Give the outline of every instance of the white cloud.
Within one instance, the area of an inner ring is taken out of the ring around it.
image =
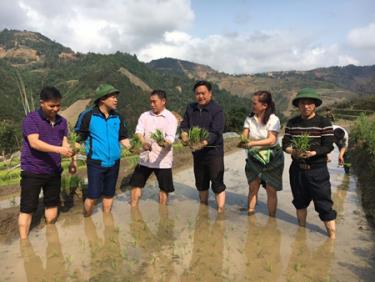
[[[5,10],[0,11],[0,27],[9,28],[19,28],[21,27],[7,18],[6,22],[1,21],[1,17],[9,12],[16,14],[23,19],[21,29],[27,29],[39,32],[77,51],[86,52],[90,51],[107,53],[119,50],[132,53],[145,44],[159,40],[166,31],[181,30],[188,28],[194,19],[194,15],[189,0],[124,0],[120,1],[114,0],[105,1],[93,0],[69,0],[53,1],[37,0],[21,1],[17,2],[6,0]],[[9,10],[8,6],[14,7]]]
[[[164,39],[157,43],[152,43],[145,47],[140,49],[138,53],[138,57],[143,60],[148,61],[162,57],[173,57],[209,65],[215,69],[231,73],[250,73],[266,71],[289,70],[303,70],[326,66],[338,65],[357,64],[357,60],[344,52],[338,45],[318,46],[312,46],[310,38],[306,38],[287,32],[276,31],[272,32],[257,32],[252,34],[222,35],[212,35],[205,38],[191,37],[190,35],[179,32],[169,32],[164,34]]]
[[[248,73],[283,70],[305,70],[325,66],[355,64],[367,64],[375,61],[375,23],[350,31],[347,38],[349,46],[343,46],[338,44],[318,43],[320,38],[281,30],[255,31],[248,33],[229,32],[225,34],[213,34],[203,38],[191,35],[188,31],[193,24],[195,17],[190,0],[78,0],[47,1],[43,0],[1,0],[0,5],[0,28],[9,28],[26,29],[39,32],[76,51],[110,53],[119,51],[137,54],[140,59],[145,61],[165,57],[173,57],[209,65],[217,70],[232,73]]]
[[[348,37],[348,41],[351,46],[356,48],[365,49],[374,49],[375,47],[375,23],[370,23],[369,25],[362,27],[353,29],[349,32]]]

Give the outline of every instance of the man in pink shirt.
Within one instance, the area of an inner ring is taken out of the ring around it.
[[[166,109],[166,93],[162,90],[153,90],[150,96],[150,100],[151,110],[141,114],[136,127],[136,134],[140,137],[144,150],[140,155],[140,162],[135,169],[131,178],[130,183],[132,187],[131,192],[131,206],[136,207],[141,196],[141,191],[152,172],[156,175],[160,189],[159,196],[159,200],[160,204],[166,205],[168,201],[168,193],[173,192],[174,190],[172,174],[173,152],[172,144],[174,143],[177,127],[177,121],[175,117],[170,111]],[[164,141],[159,144],[151,138],[151,134],[156,132],[156,130],[160,130],[164,136]]]

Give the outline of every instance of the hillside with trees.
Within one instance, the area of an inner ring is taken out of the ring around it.
[[[93,97],[95,88],[101,83],[111,83],[121,91],[118,110],[125,116],[131,131],[133,130],[140,114],[149,108],[148,96],[151,89],[164,89],[168,96],[168,108],[181,114],[184,112],[186,105],[194,99],[192,87],[196,79],[206,79],[213,82],[215,99],[223,106],[226,118],[225,131],[240,131],[246,114],[250,111],[250,96],[256,91],[262,89],[271,91],[276,102],[277,113],[284,122],[286,117],[293,113],[290,101],[299,89],[306,86],[313,87],[322,95],[326,105],[334,105],[346,102],[361,95],[373,95],[375,87],[375,66],[361,67],[352,66],[324,68],[308,71],[273,72],[247,75],[232,75],[220,72],[201,64],[169,58],[154,60],[147,64],[139,61],[136,55],[119,52],[107,55],[91,53],[85,54],[73,52],[71,49],[49,39],[41,34],[27,31],[6,30],[0,31],[0,97],[2,101],[0,108],[0,120],[15,127],[15,132],[20,132],[20,124],[26,112],[39,106],[38,95],[41,88],[47,85],[54,85],[64,94],[63,107],[67,108],[76,101]]]
[[[136,56],[119,52],[107,55],[90,53],[86,54],[74,53],[70,49],[52,41],[38,33],[4,30],[0,35],[0,97],[2,101],[0,112],[0,120],[6,120],[19,128],[25,113],[25,100],[29,104],[29,108],[34,108],[38,106],[38,94],[41,88],[46,85],[54,85],[64,94],[63,106],[67,107],[79,99],[89,98],[93,96],[95,88],[101,83],[105,82],[115,85],[121,92],[119,103],[119,111],[124,114],[131,130],[133,130],[140,114],[144,111],[149,109],[149,95],[150,89],[162,89],[166,91],[168,96],[168,108],[183,114],[187,104],[194,99],[192,88],[195,80],[179,74],[168,74],[153,69],[138,60]],[[243,120],[250,108],[249,99],[231,95],[228,91],[223,90],[214,85],[215,99],[224,106],[225,115],[233,117],[227,119],[226,130],[235,130],[241,127]]]

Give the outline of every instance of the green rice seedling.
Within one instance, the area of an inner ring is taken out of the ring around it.
[[[75,194],[77,188],[82,188],[83,182],[83,180],[77,175],[75,175],[63,174],[61,178],[61,193],[65,194],[65,196]]]
[[[193,127],[189,130],[188,134],[190,143],[198,143],[200,140],[200,128],[198,127]]]
[[[159,145],[163,147],[165,142],[165,136],[163,132],[159,129],[155,129],[157,130],[151,134],[150,137],[152,139]]]
[[[247,145],[250,141],[251,140],[247,137],[241,134],[240,137],[240,141],[237,146],[237,147],[242,148],[247,148]]]
[[[310,138],[308,134],[306,132],[302,134],[302,135],[294,137],[291,142],[292,144],[292,148],[296,150],[297,150],[297,152],[303,153],[309,150],[310,148]]]
[[[207,130],[202,128],[197,127],[193,127],[189,130],[188,134],[189,138],[189,144],[193,152],[202,148],[202,144],[201,143],[205,140],[207,141],[209,137],[209,134]]]
[[[272,271],[272,264],[268,262],[267,262],[265,266],[264,265],[265,270],[271,273]]]
[[[79,139],[79,135],[75,132],[73,127],[70,124],[69,127],[68,142],[69,144],[71,149],[73,150],[74,154],[76,154],[80,152],[80,146],[78,144]]]
[[[131,139],[130,144],[131,146],[129,150],[133,153],[138,154],[141,152],[142,148],[142,143],[140,138],[138,134],[134,134]]]

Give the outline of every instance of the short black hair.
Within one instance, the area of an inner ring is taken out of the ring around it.
[[[156,95],[161,99],[165,99],[166,101],[167,97],[166,92],[163,90],[155,89],[157,90],[153,90],[150,95],[151,96]]]
[[[340,128],[336,128],[335,130],[334,128],[334,136],[336,140],[342,140],[344,138],[345,134],[344,130]]]
[[[52,86],[47,86],[43,88],[40,93],[40,100],[44,101],[61,100],[62,98],[62,96],[58,89]]]
[[[206,86],[206,87],[210,92],[212,89],[212,85],[209,81],[203,80],[199,80],[194,84],[193,91],[194,91],[200,86]]]

